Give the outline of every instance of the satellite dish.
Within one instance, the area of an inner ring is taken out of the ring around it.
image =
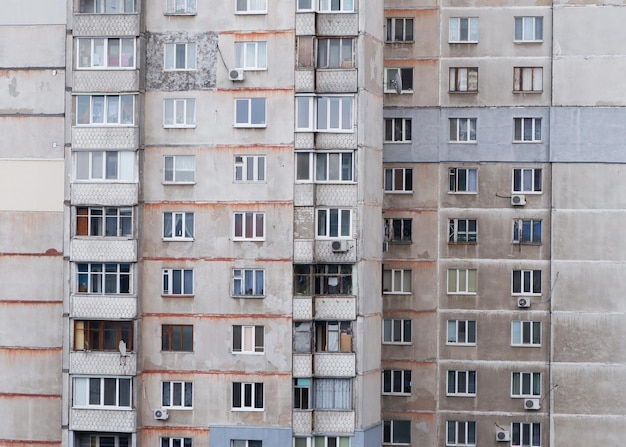
[[[395,85],[395,90],[397,94],[401,94],[402,90],[402,79],[399,71],[396,71],[393,82]]]
[[[122,356],[126,356],[127,349],[126,344],[123,340],[120,340],[119,345],[119,351]]]

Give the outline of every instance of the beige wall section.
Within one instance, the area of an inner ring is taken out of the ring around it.
[[[60,24],[64,25],[66,18],[66,0],[5,0],[2,5],[3,11],[0,17],[0,26],[9,24],[10,25]]]
[[[16,446],[45,445],[60,445],[61,409],[61,400],[60,396],[21,398],[10,396],[0,396],[0,417],[2,421],[0,425],[0,439],[11,441],[4,445]],[[29,441],[33,441],[32,445]]]
[[[52,67],[56,68],[65,66],[65,57],[64,46],[66,34],[66,25],[50,26],[4,26],[0,25],[0,64],[1,68],[18,67]],[[64,90],[57,90],[57,95],[62,96]],[[45,36],[45,38],[33,38],[33,36]],[[7,13],[4,9],[3,16]],[[0,75],[4,75],[1,70]]]
[[[60,301],[63,284],[63,267],[60,254],[56,256],[0,256],[0,285],[0,301],[11,300],[17,300],[25,302],[34,301]],[[30,270],[38,281],[31,281],[16,273]],[[0,248],[0,252],[15,252],[15,248],[4,243]],[[41,247],[28,247],[27,250],[31,252],[38,251],[44,251],[48,241]],[[7,228],[0,228],[0,234],[7,234]],[[62,216],[58,216],[58,222],[62,222]],[[60,245],[60,236],[56,238],[59,242],[54,241]],[[47,235],[53,235],[52,230]],[[41,226],[46,227],[45,222]],[[18,239],[18,245],[22,241]],[[0,221],[5,221],[2,217]]]
[[[33,211],[42,212],[51,211],[62,212],[64,195],[64,160],[30,160],[0,160],[0,190],[5,192],[0,197],[0,211]]]
[[[0,98],[0,114],[44,114],[63,113],[64,107],[64,96],[65,80],[63,71],[58,71],[55,76],[54,71],[50,70],[22,70],[0,71],[0,91],[9,92]]]

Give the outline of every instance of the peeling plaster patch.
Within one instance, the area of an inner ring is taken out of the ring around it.
[[[146,88],[150,90],[173,91],[204,90],[216,88],[216,74],[218,34],[214,32],[174,32],[170,33],[146,33],[147,39],[147,61]],[[195,43],[197,52],[196,59],[196,70],[164,71],[165,43]]]
[[[17,90],[17,79],[14,77],[13,77],[9,85],[9,93],[11,96],[16,97],[20,95],[20,94]]]
[[[415,428],[421,432],[425,433],[429,433],[430,431],[427,423],[423,422],[421,422],[415,424]]]

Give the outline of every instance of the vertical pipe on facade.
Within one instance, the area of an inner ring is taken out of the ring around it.
[[[554,230],[553,226],[554,218],[554,194],[555,188],[553,178],[553,163],[551,154],[552,128],[552,111],[554,104],[554,35],[554,0],[550,4],[550,22],[551,26],[550,35],[550,77],[549,126],[548,159],[551,184],[550,193],[550,242],[549,263],[550,277],[553,277]],[[548,321],[549,327],[548,377],[549,381],[548,386],[548,427],[549,445],[554,445],[554,438],[552,430],[553,404],[554,404],[553,393],[554,390],[552,365],[554,349],[553,338],[552,318],[553,314],[553,290],[558,279],[558,271],[551,284],[548,302],[549,310],[549,317]]]

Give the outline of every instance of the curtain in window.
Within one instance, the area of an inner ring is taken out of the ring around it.
[[[315,388],[315,409],[321,409],[350,410],[352,407],[352,383],[351,379],[317,379],[314,384]]]

